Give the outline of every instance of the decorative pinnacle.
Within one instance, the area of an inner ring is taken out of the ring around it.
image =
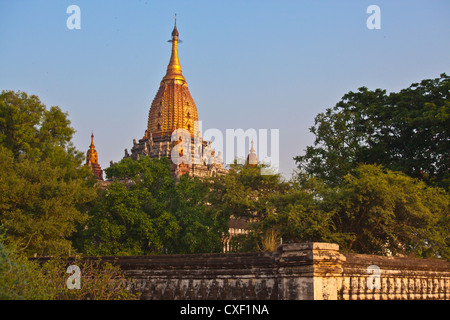
[[[91,139],[91,147],[95,146],[94,145],[93,141],[94,137],[93,131],[92,130]]]
[[[169,42],[172,42],[172,49],[171,56],[165,77],[164,76],[163,81],[168,80],[178,80],[185,81],[185,79],[183,75],[182,76],[182,71],[178,56],[178,43],[181,42],[178,38],[179,35],[176,24],[176,14],[175,17],[175,21],[174,28],[172,32],[172,40],[169,40]]]
[[[174,22],[174,28],[172,32],[172,37],[178,37],[179,35],[176,25],[176,15],[175,13]],[[174,40],[173,38],[172,41]]]

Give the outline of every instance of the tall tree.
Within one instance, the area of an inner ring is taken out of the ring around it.
[[[336,228],[336,218],[338,211],[331,196],[336,191],[317,179],[310,177],[299,177],[290,181],[290,187],[288,191],[273,198],[271,202],[274,208],[273,212],[263,220],[255,224],[258,230],[264,234],[272,230],[279,236],[283,243],[290,242],[309,242],[313,241],[322,242],[330,242],[343,244],[354,236],[350,233]]]
[[[440,78],[424,80],[396,93],[386,94],[385,90],[378,89],[371,91],[364,87],[360,88],[358,92],[348,92],[335,106],[316,116],[314,125],[310,130],[316,137],[314,144],[307,147],[305,154],[294,158],[300,170],[320,178],[329,183],[336,185],[342,182],[345,175],[362,163],[379,164],[396,171],[404,172],[412,177],[419,178],[430,184],[440,186],[448,190],[450,181],[449,167],[450,159],[450,138],[449,134],[450,122],[450,78],[443,73]]]
[[[0,97],[0,165],[2,169],[0,173],[0,226],[5,229],[7,241],[15,243],[24,253],[43,255],[69,253],[71,249],[69,238],[74,232],[78,223],[83,223],[87,217],[85,205],[95,198],[94,181],[93,175],[81,164],[82,154],[74,149],[70,141],[74,132],[66,115],[58,107],[46,108],[36,96],[29,96],[23,92],[3,91]]]
[[[53,106],[48,109],[35,95],[29,96],[26,92],[2,91],[0,98],[0,144],[12,151],[14,158],[17,159],[21,156],[25,156],[30,159],[38,160],[51,159],[56,165],[58,161],[67,162],[68,158],[78,163],[84,155],[74,149],[71,140],[75,131],[70,125],[70,121],[67,113],[62,112],[59,107]]]
[[[427,186],[424,182],[410,177],[400,172],[394,172],[375,165],[361,165],[343,178],[343,183],[331,193],[326,194],[323,198],[329,208],[328,211],[335,210],[334,221],[337,232],[353,236],[341,243],[343,249],[360,253],[379,254],[406,255],[411,254],[422,257],[450,257],[450,236],[449,195],[443,189]]]
[[[272,241],[294,242],[317,241],[338,243],[342,250],[360,253],[386,255],[412,255],[420,257],[449,257],[450,232],[449,197],[447,192],[441,188],[429,186],[421,180],[412,178],[401,172],[395,172],[376,165],[360,165],[344,176],[339,186],[331,186],[320,179],[304,175],[288,182],[271,179],[266,182],[266,186],[259,180],[257,168],[244,167],[228,176],[222,177],[213,193],[217,199],[213,204],[217,210],[230,210],[238,217],[251,217],[248,234],[236,238],[244,251],[263,250],[268,239]],[[257,191],[270,190],[266,193]]]
[[[177,198],[177,202],[175,214],[180,227],[179,231],[176,238],[167,245],[171,252],[176,253],[219,253],[223,251],[223,239],[228,230],[229,215],[225,214],[210,204],[208,200],[210,196],[211,189],[208,181],[183,175],[176,186]]]

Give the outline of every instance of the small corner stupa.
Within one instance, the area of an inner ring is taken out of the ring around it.
[[[91,143],[87,152],[86,159],[86,166],[90,166],[98,180],[103,181],[103,171],[100,166],[98,162],[98,155],[93,141],[94,137],[94,135],[92,132],[91,139]]]
[[[252,167],[257,166],[258,166],[258,160],[254,147],[254,143],[252,139],[251,144],[251,148],[250,152],[247,157],[247,159],[246,161],[248,165]]]

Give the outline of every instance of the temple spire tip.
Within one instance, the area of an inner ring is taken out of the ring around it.
[[[174,37],[178,37],[179,35],[176,24],[176,14],[175,12],[174,21],[174,28],[172,32],[172,42],[174,39]]]

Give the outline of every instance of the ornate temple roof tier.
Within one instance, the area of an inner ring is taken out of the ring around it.
[[[169,135],[176,129],[183,128],[189,131],[192,137],[198,129],[197,120],[198,122],[198,115],[196,106],[194,101],[185,82],[181,84],[176,81],[171,81],[165,82],[163,81],[153,101],[149,112],[147,129],[149,134],[158,135],[165,134]]]

